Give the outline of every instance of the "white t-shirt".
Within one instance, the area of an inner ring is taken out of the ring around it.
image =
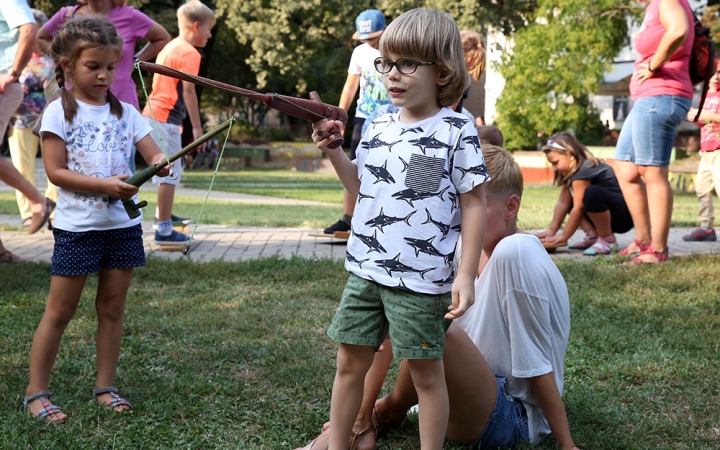
[[[534,235],[516,234],[504,238],[496,247],[480,277],[476,281],[475,285],[477,301],[466,313],[456,321],[466,332],[485,358],[496,376],[505,377],[508,381],[508,394],[522,401],[527,411],[530,439],[531,443],[538,443],[544,435],[551,434],[549,426],[526,379],[552,372],[560,394],[563,393],[564,359],[569,337],[570,325],[569,297],[564,279],[540,242]]]
[[[58,99],[49,104],[42,118],[41,133],[50,132],[64,140],[66,144],[68,170],[96,178],[108,178],[115,175],[131,174],[127,164],[133,145],[151,132],[151,127],[133,106],[123,102],[123,115],[121,120],[110,112],[110,105],[94,106],[78,101],[78,111],[71,124],[65,121],[61,100]],[[55,227],[63,230],[75,232],[124,228],[141,223],[142,216],[130,220],[120,200],[110,204],[108,196],[104,194],[71,192],[58,186],[59,195],[55,217]],[[132,198],[137,202],[137,195]]]
[[[381,56],[380,51],[365,43],[356,47],[352,54],[347,74],[360,75],[359,92],[359,96],[356,108],[355,117],[360,118],[367,118],[379,105],[391,103],[386,90],[382,82],[382,75],[375,69],[374,60]]]
[[[347,245],[346,269],[362,278],[368,279],[389,287],[405,287],[415,292],[438,294],[449,292],[452,288],[455,247],[460,231],[459,194],[467,193],[477,186],[489,180],[474,124],[463,116],[443,107],[435,116],[416,123],[399,123],[398,114],[383,115],[371,123],[357,149],[357,159],[353,161],[357,166],[360,186],[352,223],[352,232]]]
[[[4,73],[10,70],[18,49],[19,27],[26,24],[35,22],[32,12],[25,0],[0,0],[0,74]]]

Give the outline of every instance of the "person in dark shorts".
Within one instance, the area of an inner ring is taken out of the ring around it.
[[[137,198],[138,187],[124,182],[131,174],[126,160],[134,144],[149,166],[161,162],[165,157],[150,135],[151,127],[134,107],[117,99],[110,90],[123,42],[112,23],[106,19],[86,18],[69,21],[55,37],[51,49],[55,62],[55,73],[62,97],[50,103],[44,113],[40,131],[43,144],[43,155],[48,179],[59,188],[54,230],[55,245],[52,260],[50,289],[44,313],[34,336],[30,357],[29,381],[24,402],[25,411],[47,422],[63,422],[68,418],[60,407],[50,403],[50,376],[63,334],[78,307],[88,274],[98,273],[95,305],[98,317],[96,343],[97,375],[93,395],[98,403],[118,412],[132,409],[130,403],[119,395],[113,384],[120,353],[125,301],[135,267],[145,265],[141,222],[143,217],[130,218],[119,199]],[[159,175],[166,175],[170,169],[166,167]]]
[[[586,255],[608,254],[617,247],[615,233],[624,233],[633,228],[633,221],[612,167],[595,158],[590,151],[568,132],[560,132],[551,136],[542,150],[555,170],[555,184],[561,188],[560,194],[549,229],[536,235],[547,243],[566,242],[580,226],[587,234],[584,239],[570,246],[573,249],[582,249]],[[567,215],[568,220],[561,233],[557,234]]]

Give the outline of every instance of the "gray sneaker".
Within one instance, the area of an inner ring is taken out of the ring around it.
[[[695,241],[709,241],[713,242],[717,240],[716,233],[714,229],[715,228],[707,229],[701,227],[694,230],[690,233],[682,237],[683,240],[692,242]]]

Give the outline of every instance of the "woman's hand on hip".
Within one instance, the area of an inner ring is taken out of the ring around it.
[[[654,76],[654,72],[649,70],[649,63],[641,63],[636,71],[633,75],[639,85],[643,83],[646,80]],[[657,69],[654,70],[657,71]]]

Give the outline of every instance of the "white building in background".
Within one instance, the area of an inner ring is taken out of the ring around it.
[[[600,112],[600,119],[611,129],[620,129],[632,106],[629,90],[629,84],[637,54],[634,47],[634,37],[640,27],[640,23],[635,23],[630,26],[630,44],[622,49],[615,59],[610,70],[604,74],[604,82],[601,86],[599,92],[592,96],[593,103]],[[475,115],[484,117],[486,124],[492,124],[498,115],[495,105],[504,88],[505,81],[495,67],[501,60],[504,53],[512,50],[512,40],[507,38],[500,32],[491,29],[487,36],[487,62],[485,74],[477,85],[472,85],[466,107]],[[692,10],[697,11],[707,5],[707,0],[688,0]],[[690,123],[684,121],[683,126],[693,127]]]

